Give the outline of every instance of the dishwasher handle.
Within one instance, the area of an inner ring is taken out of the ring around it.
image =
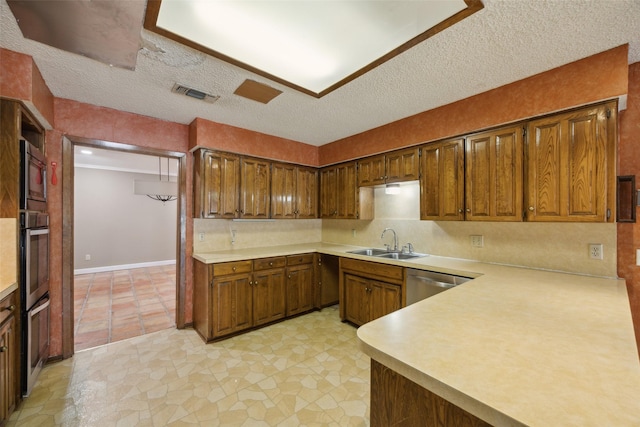
[[[422,276],[412,276],[412,278],[421,281],[426,282],[432,285],[447,289],[455,287],[457,285],[454,283],[449,283],[435,280],[431,278]]]

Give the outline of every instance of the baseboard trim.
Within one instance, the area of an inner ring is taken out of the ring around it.
[[[162,261],[156,261],[140,263],[132,264],[128,264],[107,266],[90,268],[80,269],[74,269],[74,275],[84,274],[88,274],[121,270],[130,269],[150,267],[168,265],[172,265],[176,264],[176,260],[166,260]]]

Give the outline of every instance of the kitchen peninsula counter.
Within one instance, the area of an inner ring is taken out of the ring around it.
[[[640,365],[625,282],[621,280],[545,271],[433,256],[402,261],[376,258],[346,253],[358,247],[321,243],[197,254],[193,256],[205,264],[263,257],[315,252],[472,277],[476,279],[363,325],[357,333],[361,349],[374,360],[486,422],[499,426],[543,426],[558,425],[595,426],[640,426]]]

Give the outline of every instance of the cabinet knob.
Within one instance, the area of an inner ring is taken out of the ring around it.
[[[0,353],[3,353],[7,351],[8,349],[8,347],[6,346],[1,346],[0,349]]]
[[[9,306],[4,308],[4,310],[6,310],[10,312],[16,311],[15,310],[16,306],[12,304],[12,305]]]
[[[534,211],[534,207],[532,206],[530,206],[529,209],[529,211],[533,212]]]
[[[269,262],[269,266],[273,266],[273,262]]]
[[[467,207],[466,212],[470,213],[472,211],[470,210],[472,209],[468,208]]]
[[[458,212],[459,213],[463,213],[463,209],[459,209]]]
[[[236,266],[232,267],[232,271],[236,272],[234,271],[236,271],[236,267],[234,267]]]
[[[289,274],[288,277],[290,280],[292,276]]]

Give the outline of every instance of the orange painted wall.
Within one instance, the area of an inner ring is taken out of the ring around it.
[[[320,147],[318,157],[322,166],[420,143],[458,135],[526,118],[618,96],[627,93],[628,44],[495,89],[370,130]]]
[[[48,124],[52,125],[54,120],[53,107],[53,96],[46,84],[40,72],[31,57],[23,54],[0,48],[0,96],[7,98],[23,101],[38,117],[39,120],[45,120]]]
[[[629,91],[627,101],[627,109],[620,114],[620,136],[618,148],[619,152],[618,161],[619,159],[618,175],[635,175],[636,187],[640,189],[640,62],[629,66]],[[636,249],[640,249],[640,207],[636,207],[636,223],[618,223],[617,228],[618,232],[617,255],[618,275],[626,279],[634,323],[637,343],[640,350],[640,266],[636,266]]]
[[[319,166],[318,159],[318,147],[291,140],[268,135],[240,128],[222,124],[199,118],[197,118],[190,124],[191,136],[190,149],[199,146],[241,154],[251,155],[264,158],[289,162],[312,166]]]

